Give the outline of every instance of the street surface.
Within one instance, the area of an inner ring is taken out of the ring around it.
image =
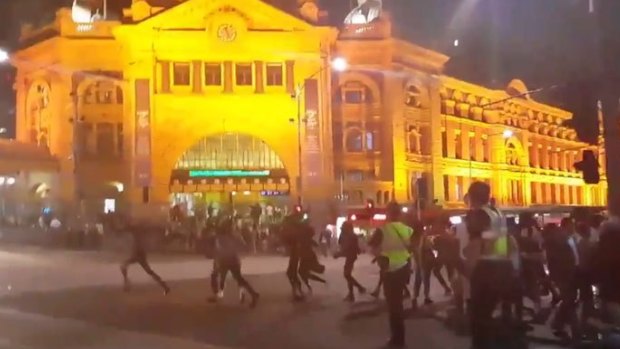
[[[351,305],[342,301],[346,288],[341,274],[342,260],[324,259],[329,286],[316,285],[313,297],[304,303],[291,304],[288,284],[285,276],[286,260],[282,257],[249,257],[243,260],[243,269],[250,281],[262,295],[257,309],[250,310],[239,304],[236,283],[229,277],[224,301],[217,305],[208,304],[205,299],[210,293],[207,278],[211,270],[211,262],[197,257],[172,257],[152,256],[152,268],[165,279],[171,281],[172,292],[166,297],[138,266],[133,266],[129,272],[134,285],[131,294],[122,292],[118,265],[124,255],[107,252],[72,252],[20,247],[0,249],[0,349],[106,349],[117,348],[140,349],[212,349],[297,348],[301,349],[344,348],[379,348],[388,336],[386,319],[382,304],[367,296],[358,296],[358,303]],[[414,316],[407,321],[409,349],[461,349],[470,347],[468,338],[456,336],[439,320],[430,316]],[[377,268],[364,256],[358,261],[355,276],[371,290],[377,281]],[[434,286],[433,298],[438,303],[424,313],[441,313],[446,304],[446,298],[437,294],[441,288]],[[550,346],[537,345],[532,348],[558,348]]]

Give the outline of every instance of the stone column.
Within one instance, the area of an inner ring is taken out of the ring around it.
[[[568,185],[564,184],[562,185],[564,196],[564,202],[561,204],[569,205],[571,204],[570,199],[570,188]]]
[[[476,151],[471,149],[470,148],[470,126],[461,124],[461,138],[460,136],[461,144],[461,157],[462,159],[470,161],[471,160],[470,156],[471,152]]]
[[[475,142],[474,140],[475,146],[475,160],[478,162],[482,162],[484,159],[484,150],[482,138],[482,129],[478,127],[476,127],[474,136]]]
[[[446,120],[446,136],[447,154],[448,158],[455,158],[455,152],[456,148],[455,139],[456,137],[454,128],[454,124],[452,121]]]
[[[536,167],[535,168],[540,166],[539,151],[538,149],[539,145],[538,141],[535,137],[531,137],[530,140],[532,144],[531,146],[530,153],[531,159],[530,163],[532,167]]]

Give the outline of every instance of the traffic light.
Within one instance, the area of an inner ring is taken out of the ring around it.
[[[574,167],[579,171],[583,173],[583,179],[586,184],[598,184],[600,180],[599,167],[598,159],[597,158],[592,150],[587,150],[583,152],[583,160],[574,164]]]

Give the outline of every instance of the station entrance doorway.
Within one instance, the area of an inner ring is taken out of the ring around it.
[[[208,207],[219,210],[232,209],[239,213],[247,212],[251,206],[256,205],[285,208],[290,204],[290,181],[288,173],[279,155],[263,141],[255,137],[243,134],[222,134],[204,138],[185,152],[177,162],[172,172],[170,185],[171,205],[179,206],[190,215],[199,210]]]

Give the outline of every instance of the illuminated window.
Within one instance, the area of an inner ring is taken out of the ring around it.
[[[366,148],[364,148],[368,151],[380,151],[379,135],[377,131],[372,130],[368,130],[365,134],[365,144]]]
[[[206,63],[205,66],[205,85],[210,86],[222,86],[222,68],[221,64],[215,63]]]
[[[266,86],[283,86],[283,73],[282,64],[272,63],[266,65]]]
[[[250,64],[236,64],[236,85],[239,86],[249,86],[253,85],[253,76],[252,65]]]
[[[352,130],[351,130],[347,133],[346,140],[346,150],[350,152],[362,152],[363,150],[363,136],[361,131],[356,129]]]
[[[190,63],[173,63],[173,84],[177,86],[190,86]]]

